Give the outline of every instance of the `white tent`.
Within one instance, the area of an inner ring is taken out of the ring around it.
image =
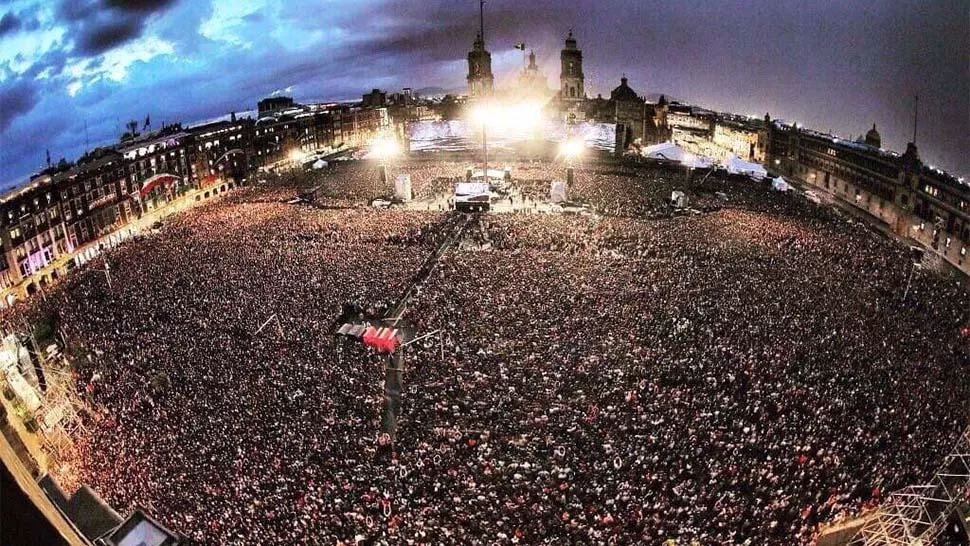
[[[551,182],[550,191],[550,201],[554,203],[559,203],[568,200],[568,193],[566,183],[561,180],[555,180]]]
[[[767,170],[760,164],[743,160],[731,153],[724,162],[724,166],[729,173],[746,175],[756,180],[763,180],[767,175]]]
[[[641,154],[645,157],[679,162],[684,165],[695,168],[706,168],[711,166],[711,161],[706,158],[693,154],[681,147],[671,142],[664,143],[648,146],[642,149]]]
[[[318,170],[324,168],[328,166],[328,162],[321,159],[318,159],[317,161],[312,164],[312,168],[316,170]]]
[[[396,177],[395,182],[395,196],[403,201],[408,202],[413,199],[411,176],[408,174],[401,174]]]
[[[772,189],[776,191],[783,192],[787,192],[792,190],[791,185],[780,176],[772,180]]]

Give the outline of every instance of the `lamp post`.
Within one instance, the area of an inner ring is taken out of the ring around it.
[[[560,151],[566,160],[566,178],[567,188],[571,188],[574,183],[574,162],[582,153],[584,145],[583,141],[577,138],[571,138],[563,142]]]
[[[399,148],[397,143],[393,136],[384,135],[374,140],[371,144],[371,152],[379,161],[379,170],[378,177],[375,181],[375,194],[379,194],[382,184],[385,188],[388,181],[387,166],[388,161],[399,153]]]

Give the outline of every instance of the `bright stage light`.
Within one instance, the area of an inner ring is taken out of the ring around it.
[[[487,129],[503,131],[507,130],[518,131],[525,131],[537,128],[542,123],[542,103],[535,101],[523,101],[514,103],[492,102],[479,104],[473,107],[470,112],[470,119],[477,126],[484,125]]]
[[[370,155],[378,159],[384,160],[392,158],[398,155],[400,151],[400,148],[395,138],[389,137],[380,137],[371,142],[370,147]]]
[[[584,142],[580,139],[576,138],[565,140],[560,146],[560,154],[567,159],[575,159],[581,156],[584,150],[585,146]]]
[[[294,162],[301,162],[306,158],[306,154],[302,151],[298,149],[295,149],[288,153],[288,159]]]

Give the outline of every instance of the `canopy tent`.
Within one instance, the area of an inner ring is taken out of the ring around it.
[[[641,154],[645,157],[672,161],[676,161],[686,166],[696,168],[709,168],[713,163],[708,159],[691,153],[676,144],[669,142],[648,146],[642,149]]]
[[[179,181],[179,177],[165,173],[152,176],[145,181],[138,193],[140,198],[143,198],[150,193],[153,188],[159,185],[166,185],[176,183]]]
[[[725,169],[731,174],[739,174],[746,175],[756,180],[763,180],[767,175],[766,169],[760,164],[743,160],[739,158],[735,155],[731,153],[724,162]]]
[[[772,180],[772,189],[776,191],[783,192],[787,192],[792,190],[792,186],[780,176]]]

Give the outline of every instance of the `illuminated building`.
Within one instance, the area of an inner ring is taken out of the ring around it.
[[[137,192],[137,203],[141,208],[142,212],[154,209],[170,201],[198,184],[197,173],[192,172],[192,135],[182,130],[181,124],[174,124],[162,128],[157,132],[140,136],[124,141],[118,150],[124,157],[128,173],[128,192],[133,193]]]
[[[585,103],[586,99],[585,93],[582,50],[578,49],[577,42],[571,30],[565,40],[564,48],[560,53],[561,66],[560,81],[560,89],[558,95],[558,107],[565,121],[570,122],[582,121],[586,119]]]
[[[617,124],[617,149],[622,150],[637,142],[642,145],[649,145],[664,142],[670,139],[671,134],[667,122],[667,101],[662,95],[657,103],[649,103],[635,92],[628,84],[628,79],[624,75],[621,79],[620,85],[613,89],[608,100],[599,97],[589,102],[588,109],[589,115],[597,121]]]
[[[965,182],[931,166],[923,165],[916,146],[912,141],[902,155],[876,147],[871,144],[882,140],[874,129],[866,136],[870,143],[849,140],[772,120],[766,114],[767,140],[767,166],[785,176],[828,194],[867,216],[885,229],[920,242],[966,273],[970,272],[970,187]]]
[[[199,179],[199,186],[203,188],[228,179],[239,183],[249,172],[254,122],[250,118],[239,119],[233,114],[230,119],[191,127],[187,130],[193,137],[194,152],[193,157],[193,169]]]
[[[519,76],[518,85],[520,95],[534,97],[547,97],[549,94],[549,89],[546,78],[539,70],[536,60],[535,52],[531,50],[528,59],[528,63]]]
[[[747,121],[738,121],[722,118],[717,120],[713,133],[713,142],[720,152],[715,157],[722,160],[727,154],[732,154],[742,159],[751,161],[764,162],[765,147],[763,126],[760,125],[759,120]]]

